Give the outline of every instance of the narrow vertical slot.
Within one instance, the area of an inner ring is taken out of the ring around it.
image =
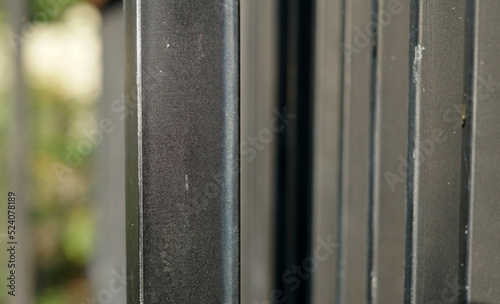
[[[314,2],[306,1],[291,0],[280,2],[280,59],[279,75],[280,79],[279,92],[279,99],[280,111],[285,112],[295,116],[288,123],[285,131],[280,134],[278,152],[277,231],[278,247],[276,259],[277,263],[276,284],[278,289],[282,291],[287,299],[287,303],[309,303],[310,291],[310,275],[306,268],[310,267],[307,258],[311,256],[310,247],[311,240],[312,168],[311,149],[312,143],[312,111],[313,107],[312,84],[313,79],[312,54],[314,38],[313,18],[314,10]]]

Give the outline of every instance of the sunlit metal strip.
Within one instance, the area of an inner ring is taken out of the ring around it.
[[[239,0],[152,1],[128,0],[126,4],[127,56],[127,100],[129,105],[126,130],[127,152],[127,191],[128,303],[238,303],[240,298],[239,265]]]
[[[377,28],[376,59],[373,83],[374,105],[373,109],[372,150],[372,188],[371,225],[370,234],[371,238],[370,267],[370,282],[369,286],[371,303],[403,303],[404,275],[406,177],[406,158],[408,110],[407,99],[408,94],[409,14],[409,1],[379,0],[377,10],[372,19]]]
[[[412,1],[410,57],[409,136],[408,158],[409,168],[407,198],[408,203],[407,222],[407,259],[405,303],[458,302],[464,292],[460,287],[465,259],[465,227],[467,216],[466,202],[461,199],[462,147],[462,125],[461,110],[464,97],[465,37],[465,1],[445,0],[441,1],[422,0]]]
[[[273,288],[274,281],[275,217],[275,191],[276,149],[278,136],[287,125],[276,112],[278,108],[277,98],[278,19],[278,0],[246,0],[241,2],[241,142],[241,231],[242,235],[241,250],[241,304],[262,303],[266,300],[274,299]]]
[[[338,224],[339,196],[340,144],[341,116],[341,93],[342,51],[339,47],[342,41],[342,0],[318,0],[315,6],[316,25],[314,91],[315,105],[314,109],[313,168],[313,208],[311,248],[311,255],[318,265],[311,278],[312,282],[311,293],[312,303],[335,303],[337,299],[336,289],[338,274],[339,222]],[[326,248],[321,245],[326,244],[332,244]]]
[[[469,246],[467,277],[468,303],[500,303],[500,264],[499,260],[500,246],[500,205],[498,201],[500,197],[500,67],[500,60],[498,56],[500,49],[500,19],[498,15],[500,11],[500,2],[493,0],[477,0],[473,12],[474,16],[471,20],[474,24],[473,35],[474,43],[473,56],[472,111],[466,114],[466,123],[471,129],[471,137],[470,169],[467,173],[470,177],[470,227],[466,232],[469,236]]]

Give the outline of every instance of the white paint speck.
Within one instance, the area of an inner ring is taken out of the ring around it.
[[[185,178],[185,189],[188,190],[189,190],[189,185],[188,176],[186,173]]]
[[[413,76],[413,80],[415,84],[419,84],[421,75],[420,74],[420,67],[423,55],[424,54],[422,54],[425,49],[425,47],[424,47],[419,44],[415,48],[415,56],[413,64],[413,70],[414,75]]]

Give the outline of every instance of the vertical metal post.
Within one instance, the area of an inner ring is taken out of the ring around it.
[[[28,22],[28,3],[24,0],[4,1],[6,5],[6,13],[11,31],[8,35],[7,39],[10,43],[8,50],[12,54],[14,65],[11,109],[12,111],[10,124],[12,128],[7,132],[8,136],[6,148],[9,159],[7,166],[7,171],[9,175],[7,186],[7,191],[16,192],[16,233],[15,237],[17,257],[16,272],[17,281],[16,296],[6,296],[6,304],[29,303],[33,301],[34,281],[34,271],[33,240],[29,218],[30,194],[30,176],[29,171],[31,166],[30,158],[29,138],[30,125],[27,113],[28,105],[23,69],[22,53],[25,40],[24,29]],[[6,208],[2,214],[7,218]],[[2,244],[5,245],[7,240],[3,240]]]
[[[314,96],[315,100],[313,133],[313,173],[312,177],[313,189],[313,203],[311,253],[318,263],[317,269],[312,273],[311,284],[311,297],[312,303],[335,303],[337,299],[337,294],[336,290],[338,274],[338,246],[334,246],[328,250],[314,251],[318,245],[318,239],[338,245],[339,241],[339,191],[341,108],[342,51],[340,47],[342,40],[342,0],[317,0],[315,13],[316,19],[316,31],[314,73]]]
[[[102,288],[108,284],[110,273],[123,273],[126,264],[124,223],[125,219],[125,181],[124,177],[125,171],[125,148],[124,128],[122,112],[116,114],[116,108],[124,105],[124,61],[125,52],[123,42],[124,36],[123,17],[123,1],[117,1],[104,8],[103,13],[102,37],[103,45],[102,53],[103,73],[103,85],[101,102],[99,108],[101,122],[112,118],[115,122],[113,132],[106,135],[98,150],[97,167],[94,171],[97,188],[96,195],[97,202],[96,207],[98,213],[102,215],[99,219],[98,225],[99,235],[94,256],[92,260],[90,274],[93,294],[97,294]],[[115,294],[109,304],[126,303],[126,291]]]
[[[355,0],[345,0],[344,5],[344,35],[342,44],[343,56],[343,77],[342,88],[343,92],[342,109],[341,188],[340,201],[341,207],[339,220],[341,224],[338,295],[338,303],[345,304],[363,303],[367,300],[368,268],[368,209],[370,136],[371,90],[371,80],[373,45],[373,31],[371,27],[371,20],[372,0],[359,1]]]
[[[470,203],[469,226],[467,231],[469,238],[467,281],[468,292],[466,300],[470,303],[498,303],[500,299],[500,265],[499,261],[500,245],[499,239],[500,231],[500,206],[498,202],[500,195],[500,119],[500,60],[498,56],[500,48],[500,36],[498,30],[500,26],[500,20],[498,14],[500,10],[500,2],[492,0],[478,0],[473,7],[470,20],[473,24],[473,34],[472,111],[466,113],[466,123],[471,129],[470,141],[469,166],[468,174],[470,189],[469,197]]]
[[[405,303],[424,303],[436,301],[458,301],[463,291],[460,287],[464,258],[466,207],[461,197],[462,151],[462,125],[461,110],[464,97],[465,56],[465,1],[446,0],[442,1],[421,0],[412,2],[411,18],[410,71],[408,173],[407,258]]]
[[[403,292],[405,229],[406,168],[406,155],[408,114],[407,98],[408,94],[409,14],[409,1],[380,0],[373,16],[373,21],[377,27],[375,59],[372,83],[373,87],[372,130],[371,174],[370,241],[369,271],[370,275],[369,292],[369,303],[403,303]]]
[[[277,18],[278,0],[246,0],[241,2],[241,217],[242,234],[241,249],[241,304],[252,304],[273,298],[273,275],[275,240],[275,229],[274,225],[275,213],[275,183],[277,137],[286,125],[274,112],[278,109],[277,98],[277,44],[278,24]]]
[[[126,4],[127,56],[127,99],[129,106],[126,131],[127,155],[127,213],[128,303],[239,303],[239,167],[239,0],[181,0],[155,1],[127,0]]]

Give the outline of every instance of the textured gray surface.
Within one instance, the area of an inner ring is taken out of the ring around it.
[[[130,238],[129,247],[137,246],[138,250],[129,249],[130,274],[143,273],[138,285],[129,286],[129,303],[138,303],[143,283],[143,303],[238,303],[239,299],[239,0],[171,0],[138,2],[140,12],[136,14],[135,2],[128,0],[127,26],[131,26],[128,38],[136,34],[137,42],[127,43],[128,63],[139,68],[127,71],[129,86],[137,80],[138,116],[128,116],[127,152],[138,148],[139,153],[132,151],[127,161],[131,170],[126,174],[129,182],[127,200]],[[134,99],[135,87],[128,87],[130,101]],[[138,25],[133,23],[138,16]],[[142,212],[136,205],[142,206]]]
[[[473,303],[500,303],[500,297],[500,206],[499,202],[500,194],[500,122],[499,118],[500,108],[500,60],[498,56],[500,48],[500,35],[498,31],[500,24],[500,19],[498,15],[500,11],[500,2],[493,0],[480,0],[476,2],[473,21],[474,25],[474,57],[473,82],[472,117],[468,116],[472,130],[471,134],[470,177],[470,214],[468,272],[468,302]]]
[[[442,1],[421,0],[412,2],[411,21],[412,30],[410,48],[410,70],[409,123],[410,121],[408,156],[409,161],[408,190],[408,241],[406,283],[406,301],[417,304],[443,300],[455,295],[455,302],[463,291],[457,283],[461,277],[464,248],[465,225],[463,221],[466,211],[461,202],[462,138],[461,113],[454,109],[461,109],[464,95],[465,1],[446,0]]]

